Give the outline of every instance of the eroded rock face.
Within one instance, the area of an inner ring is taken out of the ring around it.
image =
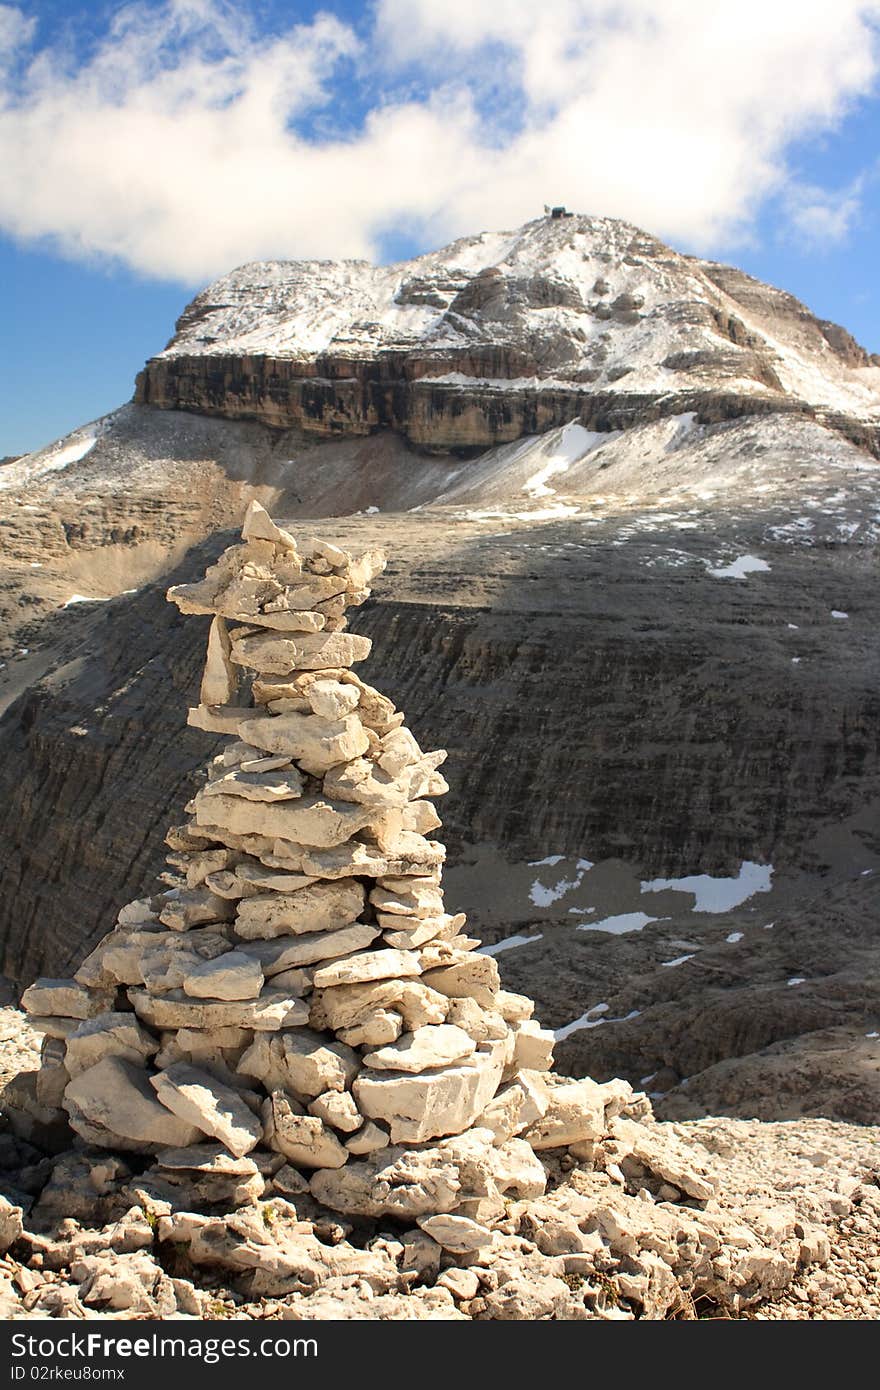
[[[627,223],[590,217],[536,220],[510,233],[471,238],[393,269],[346,265],[344,284],[333,264],[276,262],[242,267],[201,292],[181,317],[174,340],[139,376],[136,399],[142,403],[239,419],[252,418],[281,429],[294,426],[319,435],[366,435],[384,426],[432,448],[488,447],[580,419],[589,429],[628,426],[654,412],[674,414],[693,409],[740,414],[796,402],[799,410],[837,400],[859,415],[859,392],[850,372],[873,361],[841,328],[814,318],[799,302],[730,268],[682,256]],[[318,303],[326,326],[321,339],[314,338]],[[299,342],[298,330],[307,323],[309,338]],[[812,372],[797,369],[796,361],[810,361]]]

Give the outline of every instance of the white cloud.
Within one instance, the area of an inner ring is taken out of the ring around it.
[[[69,256],[114,256],[146,273],[199,281],[245,260],[285,256],[371,256],[384,232],[402,225],[426,242],[528,219],[547,201],[629,219],[687,246],[709,248],[747,229],[764,198],[788,190],[791,215],[803,236],[838,236],[855,215],[857,191],[837,202],[819,190],[791,190],[784,159],[791,142],[833,127],[876,80],[878,0],[653,0],[379,0],[363,38],[328,14],[269,38],[256,30],[243,6],[220,0],[137,1],[119,10],[99,43],[77,61],[58,43],[14,59],[0,99],[0,227],[21,239],[49,237]],[[33,25],[13,6],[0,5],[0,59],[31,41]],[[338,133],[336,105],[361,113],[354,129]]]
[[[846,240],[861,214],[863,194],[868,177],[863,173],[842,190],[826,190],[811,184],[792,182],[786,190],[785,201],[788,224],[795,237],[809,248],[822,250]]]

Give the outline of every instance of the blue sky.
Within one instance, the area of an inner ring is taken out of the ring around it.
[[[371,4],[140,0],[82,6],[67,0],[0,5],[0,272],[5,312],[0,344],[0,455],[32,450],[127,399],[142,362],[165,344],[188,297],[217,274],[249,259],[304,256],[398,258],[484,228],[516,226],[555,200],[581,211],[627,217],[680,248],[729,261],[796,294],[818,314],[846,325],[870,350],[880,352],[880,305],[876,268],[880,207],[880,0],[712,0],[504,0],[376,0]]]

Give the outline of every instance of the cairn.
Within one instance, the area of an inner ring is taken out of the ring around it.
[[[534,1022],[531,1000],[501,989],[497,965],[464,930],[465,915],[446,913],[441,882],[445,848],[431,836],[441,823],[432,800],[449,789],[440,771],[445,752],[423,752],[395,705],[350,669],[370,655],[370,639],[347,631],[346,609],[363,603],[387,561],[380,550],[353,556],[318,539],[301,546],[252,501],[239,543],[226,550],[199,583],[176,586],[167,595],[184,613],[212,615],[200,700],[188,723],[229,740],[187,810],[187,823],[170,829],[163,890],[123,907],[117,923],[69,980],[39,980],[24,993],[23,1005],[46,1036],[35,1091],[41,1105],[65,1114],[79,1144],[145,1157],[143,1184],[173,1203],[245,1203],[270,1192],[309,1193],[326,1207],[371,1216],[395,1214],[443,1223],[447,1241],[481,1239],[470,1230],[506,1196],[532,1197],[544,1191],[545,1171],[535,1152],[559,1147],[585,1159],[616,1115],[644,1116],[647,1104],[624,1082],[571,1081],[551,1075],[553,1035]]]

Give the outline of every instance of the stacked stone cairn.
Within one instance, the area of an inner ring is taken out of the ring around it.
[[[346,609],[363,603],[386,558],[375,549],[356,557],[318,539],[301,546],[254,501],[247,510],[241,543],[228,548],[200,583],[176,586],[168,596],[184,613],[212,615],[199,705],[189,711],[189,724],[229,739],[189,806],[187,824],[171,828],[163,891],[124,906],[116,924],[69,980],[38,980],[22,1000],[45,1039],[36,1088],[39,1105],[65,1113],[80,1145],[143,1156],[145,1190],[172,1202],[237,1205],[271,1194],[306,1194],[336,1211],[415,1218],[441,1241],[480,1246],[480,1221],[503,1209],[503,1198],[540,1196],[547,1177],[536,1151],[563,1147],[585,1158],[614,1115],[639,1115],[640,1100],[624,1082],[571,1081],[551,1075],[553,1035],[535,1023],[530,999],[502,990],[496,963],[464,932],[465,914],[447,914],[440,880],[445,848],[431,836],[441,823],[432,800],[449,789],[439,769],[447,754],[423,751],[392,702],[350,669],[370,655],[371,641],[347,631]]]

